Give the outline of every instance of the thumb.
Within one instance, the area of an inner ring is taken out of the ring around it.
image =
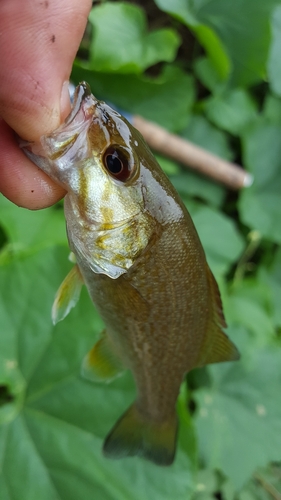
[[[0,2],[1,46],[0,61],[1,75],[0,98],[0,115],[18,135],[27,140],[38,140],[40,136],[53,130],[58,126],[69,111],[70,107],[67,82],[69,78],[73,62],[83,34],[92,2],[88,0],[24,0],[10,0],[6,2]]]

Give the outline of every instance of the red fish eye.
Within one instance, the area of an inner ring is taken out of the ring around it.
[[[130,164],[130,160],[128,152],[124,149],[120,147],[116,146],[111,146],[104,152],[104,164],[106,168],[111,175],[113,177],[119,180],[124,182],[124,181],[128,180],[132,172],[132,169]]]

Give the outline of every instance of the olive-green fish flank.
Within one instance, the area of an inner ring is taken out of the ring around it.
[[[87,84],[83,83],[77,87],[72,112],[63,124],[51,134],[41,139],[41,156],[35,155],[39,147],[31,144],[24,147],[26,154],[47,174],[66,189],[65,212],[70,247],[76,258],[77,264],[60,288],[53,309],[54,322],[63,319],[78,299],[82,278],[105,324],[105,329],[100,339],[83,361],[82,372],[89,379],[109,381],[126,369],[131,370],[137,386],[137,399],[115,425],[105,440],[104,453],[111,458],[139,455],[160,465],[168,465],[173,462],[176,448],[177,420],[175,407],[181,383],[185,374],[194,368],[210,363],[239,359],[238,351],[223,331],[225,324],[218,287],[206,261],[203,249],[192,221],[185,207],[168,179],[164,174],[140,134],[121,115],[93,96]]]

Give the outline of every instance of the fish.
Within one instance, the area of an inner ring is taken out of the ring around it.
[[[63,319],[77,302],[82,285],[86,285],[91,298],[105,325],[105,330],[82,362],[82,374],[90,380],[108,382],[128,369],[132,372],[137,391],[136,399],[115,424],[104,441],[103,450],[106,457],[117,459],[137,455],[162,466],[169,466],[175,459],[178,424],[176,403],[182,381],[187,373],[194,369],[208,364],[239,359],[239,352],[224,331],[226,326],[219,289],[207,262],[199,237],[187,209],[140,134],[124,117],[106,103],[95,98],[88,84],[82,81],[76,88],[72,110],[63,124],[53,132],[42,137],[39,143],[23,143],[22,147],[26,155],[41,169],[67,191],[64,206],[69,246],[77,262],[58,290],[52,311],[54,324]]]

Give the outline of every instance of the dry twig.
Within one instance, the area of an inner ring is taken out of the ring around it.
[[[144,138],[151,148],[165,156],[169,157],[210,177],[234,190],[240,189],[251,185],[253,181],[252,176],[238,165],[224,160],[209,152],[174,134],[170,133],[166,130],[158,125],[147,120],[140,116],[135,115],[132,120],[135,127],[140,131]]]

